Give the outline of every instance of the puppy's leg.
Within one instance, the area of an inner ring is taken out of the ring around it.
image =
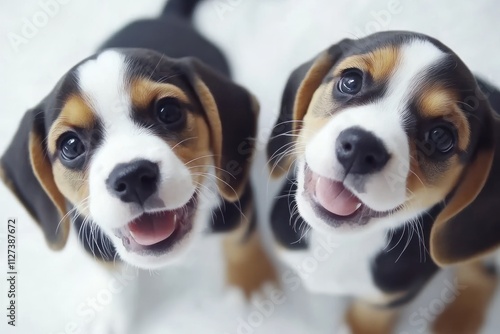
[[[228,284],[240,287],[248,297],[264,283],[268,281],[273,282],[277,282],[277,276],[273,265],[263,247],[258,229],[250,226],[252,219],[257,219],[253,215],[253,206],[249,204],[244,213],[246,222],[241,224],[237,229],[226,236],[223,245],[226,263],[226,275]]]
[[[456,299],[450,303],[443,313],[440,314],[433,325],[433,333],[438,334],[446,334],[450,333],[457,334],[464,334],[479,333],[484,321],[486,313],[495,291],[497,284],[497,279],[495,274],[481,263],[475,262],[462,265],[457,269],[457,286]]]
[[[347,315],[346,320],[352,334],[388,334],[392,333],[400,312],[400,308],[380,308],[374,305],[371,305],[363,301],[357,300],[350,306]]]

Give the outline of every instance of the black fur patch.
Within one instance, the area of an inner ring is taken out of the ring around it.
[[[219,233],[231,231],[237,228],[241,222],[243,218],[242,216],[250,205],[252,205],[253,197],[251,186],[247,186],[239,200],[239,201],[233,203],[223,200],[220,206],[213,211],[212,216],[211,232],[215,233]],[[245,217],[251,220],[250,221],[249,230],[254,230],[256,220],[252,217]]]
[[[379,253],[375,258],[372,267],[372,274],[375,285],[384,292],[389,293],[399,293],[403,292],[408,295],[415,296],[428,281],[438,270],[438,268],[431,258],[429,252],[429,241],[432,225],[439,212],[442,210],[442,205],[438,205],[423,215],[416,222],[411,224],[407,223],[393,232],[386,248]]]
[[[295,250],[306,249],[308,245],[305,239],[301,237],[302,235],[299,227],[307,228],[308,226],[296,209],[292,215],[293,201],[297,188],[296,182],[287,179],[285,184],[282,190],[279,194],[274,204],[271,215],[271,226],[275,240],[283,247],[290,250]]]
[[[99,227],[95,226],[93,222],[89,222],[83,225],[84,219],[79,215],[77,216],[73,216],[72,220],[78,234],[78,238],[84,247],[86,251],[97,259],[102,261],[109,262],[116,260],[119,261],[116,251],[111,240],[101,231]]]

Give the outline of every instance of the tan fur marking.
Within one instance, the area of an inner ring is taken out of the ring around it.
[[[253,214],[253,205],[248,205],[251,206],[244,211],[245,215],[241,224],[236,230],[226,235],[223,241],[223,247],[226,264],[226,272],[227,284],[240,287],[244,292],[247,297],[250,297],[252,292],[256,291],[266,282],[270,282],[277,283],[277,274],[271,261],[263,248],[259,232],[255,230],[248,240],[242,241],[247,230]]]
[[[328,98],[324,99],[324,92],[328,85],[322,85],[315,91],[308,110],[303,119],[301,131],[298,136],[294,150],[294,156],[289,158],[292,160],[297,156],[303,155],[305,152],[305,147],[312,139],[327,123],[331,118],[331,114],[324,111],[330,106],[331,102]]]
[[[77,95],[71,95],[66,101],[61,112],[50,128],[48,138],[48,149],[51,154],[54,154],[56,150],[56,144],[57,140],[62,134],[75,128],[90,128],[94,125],[96,120],[95,115],[92,110],[81,96]]]
[[[322,119],[326,121],[325,122],[329,120],[332,115],[339,107],[338,102],[333,99],[331,94],[334,85],[333,81],[320,85],[313,95],[309,107],[305,116],[304,115],[304,120],[308,119],[306,118],[317,117]]]
[[[245,182],[240,182],[240,189],[232,189],[229,185],[222,181],[226,176],[219,173],[225,173],[220,170],[221,166],[222,150],[223,137],[222,136],[222,126],[217,105],[214,98],[206,84],[200,79],[196,77],[194,85],[196,91],[207,117],[210,130],[210,141],[213,153],[213,161],[215,166],[219,168],[216,173],[219,177],[218,182],[218,187],[221,193],[227,200],[232,201],[237,200],[243,189]]]
[[[442,116],[451,105],[455,104],[455,101],[458,101],[458,97],[456,93],[441,87],[437,87],[433,85],[429,85],[431,86],[426,87],[423,93],[419,97],[418,101],[420,110],[423,115],[429,117],[429,118]]]
[[[410,172],[407,178],[407,190],[410,200],[407,204],[414,204],[421,208],[426,208],[444,199],[458,181],[463,170],[463,166],[459,162],[457,157],[452,157],[450,160],[451,167],[443,174],[436,175],[432,178],[432,182],[429,182],[428,175],[425,175],[417,162],[412,160],[410,164]],[[421,163],[426,164],[426,162]]]
[[[446,121],[451,122],[456,128],[458,132],[458,146],[463,151],[467,149],[470,138],[470,131],[469,124],[464,114],[457,105],[456,103],[459,99],[457,93],[443,87],[432,85],[425,87],[423,93],[419,96],[418,103],[419,112],[426,118],[434,118],[441,117]]]
[[[72,125],[76,127],[87,128],[93,125],[96,119],[94,114],[92,110],[81,96],[77,95],[71,95],[66,101],[59,116],[63,120],[68,124]]]
[[[311,140],[313,136],[317,134],[328,122],[329,118],[321,117],[307,116],[304,121],[304,126],[300,134],[299,143],[306,144]]]
[[[53,168],[54,179],[57,186],[60,191],[78,210],[78,212],[86,216],[90,215],[88,202],[87,202],[89,195],[88,172],[82,172],[66,169],[59,160],[56,160],[53,165],[52,170]]]
[[[411,171],[408,177],[407,184],[409,195],[412,199],[409,204],[414,204],[420,208],[424,208],[434,204],[444,199],[458,181],[464,168],[456,156],[446,162],[450,166],[445,173],[437,170],[433,162],[429,162],[423,157],[417,161],[416,156],[421,153],[416,147],[415,143],[411,142],[410,150],[412,158],[411,163]],[[455,102],[459,100],[457,93],[438,85],[423,86],[424,88],[417,100],[417,106],[420,113],[423,117],[431,119],[440,117],[454,125],[458,133],[458,147],[462,150],[466,150],[469,144],[471,134],[467,119]]]
[[[74,128],[90,128],[95,124],[96,120],[94,113],[82,97],[77,95],[73,95],[66,101],[60,114],[57,119],[50,128],[48,135],[48,149],[50,154],[54,154],[57,150],[56,145],[58,138],[66,132],[70,131]],[[52,166],[52,173],[55,185],[60,193],[78,208],[79,212],[85,215],[89,215],[87,203],[81,202],[89,196],[88,181],[87,182],[88,174],[69,170],[62,165],[57,159]]]
[[[319,56],[315,63],[311,67],[298,88],[294,104],[294,120],[302,120],[310,106],[314,94],[320,86],[323,79],[332,65],[332,60],[330,56],[325,53],[325,54]],[[294,130],[298,130],[296,123],[294,123]]]
[[[38,137],[35,133],[30,133],[29,140],[29,149],[30,159],[33,169],[35,175],[42,187],[56,207],[61,218],[66,215],[66,202],[64,197],[59,190],[55,182],[52,168],[43,151],[42,144],[43,139]],[[60,242],[57,244],[51,244],[50,247],[54,249],[61,249],[65,244],[68,236],[70,223],[69,217],[65,217],[59,227],[58,232],[60,235]]]
[[[339,64],[335,69],[333,73],[335,77],[340,77],[342,74],[342,72],[348,69],[358,69],[364,72],[370,73],[371,75],[373,69],[369,60],[371,58],[367,55],[355,55],[345,59],[341,62]]]
[[[132,103],[135,106],[142,108],[147,108],[154,101],[164,97],[171,97],[176,98],[181,101],[185,103],[190,103],[188,96],[184,93],[182,89],[172,84],[166,83],[160,83],[145,79],[137,79],[132,82],[130,88],[130,92]]]
[[[410,172],[407,179],[407,188],[409,192],[414,193],[421,188],[427,188],[426,177],[420,166],[419,160],[418,156],[419,152],[414,141],[409,141],[410,151]]]
[[[462,334],[479,333],[483,325],[488,308],[493,297],[498,283],[497,278],[486,271],[481,263],[475,262],[460,266],[457,271],[457,283],[460,288],[457,292],[457,297],[438,317],[435,321],[433,327],[433,333],[438,334]]]
[[[205,120],[201,115],[190,114],[187,117],[187,126],[178,142],[169,142],[169,144],[178,158],[183,162],[190,171],[194,182],[199,184],[202,183],[206,176],[209,166],[213,165],[213,160],[210,148],[210,132]]]
[[[399,315],[398,311],[394,309],[388,309],[378,308],[361,301],[355,301],[350,307],[347,314],[347,322],[352,334],[387,334],[392,333]]]
[[[293,131],[296,136],[300,133],[302,126],[302,121],[311,107],[312,105],[313,96],[318,96],[317,91],[326,75],[333,65],[334,60],[332,58],[327,52],[322,52],[316,59],[304,77],[297,90],[295,98],[293,102]],[[287,172],[294,160],[291,155],[279,158],[279,163],[275,166],[270,166],[271,174],[272,178],[278,178]]]
[[[397,66],[399,59],[399,49],[391,46],[374,50],[366,54],[352,56],[345,59],[336,67],[334,74],[336,77],[340,76],[343,71],[352,68],[356,68],[364,72],[368,72],[375,81],[383,81],[387,80]]]

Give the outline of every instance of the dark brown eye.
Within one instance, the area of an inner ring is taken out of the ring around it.
[[[71,161],[77,158],[82,155],[85,151],[85,147],[82,142],[75,133],[69,133],[65,134],[59,145],[60,152],[62,159],[67,161]]]
[[[186,117],[185,112],[181,107],[178,101],[174,98],[167,97],[161,99],[156,102],[155,107],[155,112],[159,120],[163,123],[169,127],[174,128],[183,125]]]
[[[427,135],[427,141],[439,152],[443,154],[450,152],[454,148],[456,140],[454,132],[450,126],[444,125],[440,125],[430,129]]]
[[[342,76],[339,81],[338,86],[338,90],[342,93],[351,95],[355,95],[361,90],[363,81],[362,73],[358,70],[354,69],[351,69],[342,74]]]

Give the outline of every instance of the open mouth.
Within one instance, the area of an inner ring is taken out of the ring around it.
[[[196,209],[195,200],[195,196],[193,196],[188,203],[181,207],[173,210],[168,210],[156,212],[146,212],[129,223],[125,226],[115,230],[115,235],[122,240],[124,247],[129,251],[145,255],[156,255],[167,252],[186,236],[192,230],[194,214]]]
[[[306,164],[304,172],[305,183],[303,197],[308,201],[318,217],[333,227],[339,227],[347,224],[355,226],[360,226],[365,225],[373,218],[379,218],[387,216],[396,210],[381,212],[373,210],[367,206],[340,182],[315,174]]]

